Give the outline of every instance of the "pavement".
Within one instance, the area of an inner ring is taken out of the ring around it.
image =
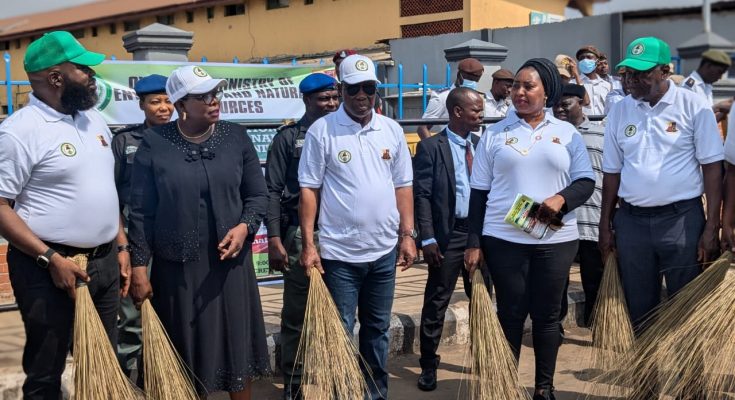
[[[469,303],[460,278],[447,312],[440,350],[443,358],[439,373],[440,386],[437,391],[429,393],[419,392],[415,385],[420,370],[418,366],[419,323],[427,271],[427,264],[419,264],[408,270],[397,274],[394,304],[390,330],[391,337],[389,366],[392,375],[390,383],[391,397],[397,399],[408,399],[419,394],[423,400],[457,398],[464,373],[464,356],[467,352],[469,336]],[[585,390],[574,372],[583,360],[581,349],[590,341],[588,330],[579,327],[584,301],[578,268],[575,264],[570,275],[569,302],[569,313],[563,325],[572,331],[560,353],[556,384],[559,400],[575,398]],[[21,400],[20,388],[24,377],[21,367],[22,350],[25,340],[22,322],[18,311],[0,312],[0,400]],[[279,348],[280,313],[282,305],[282,283],[259,286],[272,364],[276,368],[275,358]],[[257,382],[254,386],[254,400],[280,399],[278,394],[282,387],[280,378],[276,378]],[[523,385],[532,386],[533,377],[532,348],[523,348],[520,370]],[[213,395],[212,399],[224,399],[228,396]],[[67,367],[64,381],[69,383]]]

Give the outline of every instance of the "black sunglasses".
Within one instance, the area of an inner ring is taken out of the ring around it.
[[[375,95],[378,87],[374,84],[359,84],[355,85],[345,85],[346,93],[351,96],[355,96],[362,90],[366,95],[370,96]]]
[[[215,98],[219,102],[222,98],[224,93],[222,89],[217,89],[217,90],[210,92],[202,94],[194,95],[188,95],[183,98],[188,100],[189,98],[198,100],[203,102],[204,104],[209,105],[213,104]]]

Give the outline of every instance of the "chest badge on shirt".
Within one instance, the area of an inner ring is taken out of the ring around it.
[[[560,138],[558,137],[552,137],[552,142],[556,144],[561,144]]]
[[[98,135],[96,136],[99,141],[103,147],[109,147],[109,145],[105,139],[103,135]]]
[[[337,158],[340,162],[344,163],[348,163],[351,159],[351,154],[350,152],[346,150],[343,150],[338,153]]]
[[[389,149],[383,149],[382,156],[381,158],[384,160],[390,160],[391,158],[390,152]]]
[[[295,148],[299,148],[303,147],[305,140],[306,139],[297,139],[295,143]]]
[[[505,144],[508,145],[512,145],[517,143],[518,141],[519,140],[515,137],[511,137],[511,138],[506,139]]]
[[[125,147],[125,155],[127,155],[132,154],[136,152],[138,147],[136,146],[130,145]]]
[[[693,78],[689,78],[686,82],[685,84],[689,87],[692,88],[695,84],[695,80]]]
[[[666,132],[670,133],[674,133],[678,132],[677,126],[676,122],[672,121],[670,122],[669,122],[667,127]]]
[[[76,148],[70,143],[64,143],[60,145],[60,150],[62,154],[68,157],[72,157],[76,155]]]
[[[635,135],[637,131],[637,129],[635,125],[629,125],[625,127],[624,133],[626,137],[631,137]]]

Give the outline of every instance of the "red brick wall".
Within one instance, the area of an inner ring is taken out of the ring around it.
[[[7,261],[6,263],[7,243],[2,243],[0,246],[0,304],[10,303],[14,302],[14,298],[12,290],[9,279]]]

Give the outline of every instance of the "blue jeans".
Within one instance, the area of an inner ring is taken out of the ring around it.
[[[396,268],[396,250],[394,249],[373,262],[351,263],[334,260],[322,259],[322,265],[325,271],[324,279],[349,334],[353,332],[356,320],[356,312],[359,307],[358,317],[360,322],[359,341],[359,350],[372,374],[372,381],[363,365],[363,373],[370,389],[370,400],[388,399],[388,375],[387,364],[389,341],[388,331],[390,326],[391,312],[394,295]]]

